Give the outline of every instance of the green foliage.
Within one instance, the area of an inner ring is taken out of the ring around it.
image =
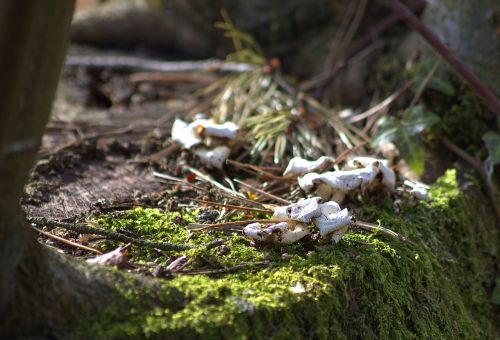
[[[265,60],[262,49],[252,36],[243,32],[236,27],[232,21],[226,9],[221,10],[221,15],[223,18],[223,22],[217,22],[214,27],[224,30],[224,36],[231,40],[235,49],[235,52],[227,56],[227,59],[232,61],[251,64],[261,66],[265,65]]]
[[[364,203],[364,218],[370,221],[380,220],[382,225],[406,235],[414,242],[414,246],[378,235],[352,231],[336,246],[310,246],[299,244],[284,248],[290,260],[283,260],[279,249],[268,250],[250,247],[248,240],[236,235],[202,234],[196,242],[205,242],[216,237],[223,237],[234,259],[231,263],[267,258],[271,261],[270,266],[249,268],[224,275],[183,276],[157,282],[149,289],[140,292],[131,284],[117,284],[118,297],[114,304],[97,313],[91,320],[81,320],[77,327],[82,337],[105,338],[269,338],[397,338],[401,339],[478,338],[494,338],[493,317],[489,298],[484,289],[497,259],[498,236],[493,215],[475,194],[481,190],[469,186],[471,197],[464,196],[457,183],[455,171],[449,171],[430,189],[431,203],[420,202],[414,207],[404,204],[399,215],[395,215],[390,201],[376,205]],[[133,211],[143,219],[166,221],[171,215],[148,209]],[[185,232],[179,225],[170,240],[182,240]],[[306,289],[302,294],[293,293],[291,287],[299,283]],[[149,304],[146,297],[152,297],[155,304]],[[129,220],[122,225],[134,224]]]
[[[491,128],[492,123],[488,117],[487,112],[480,100],[469,88],[463,85],[459,90],[457,95],[452,105],[446,105],[438,109],[441,120],[439,126],[440,130],[444,132],[453,142],[468,152],[473,154],[483,147],[482,138]]]
[[[386,142],[394,142],[400,151],[402,156],[413,171],[420,175],[423,171],[424,163],[424,152],[421,145],[419,134],[427,128],[432,126],[439,121],[439,117],[428,111],[422,105],[416,105],[405,111],[401,119],[396,118],[391,116],[387,117],[380,122],[379,132],[372,142],[372,146],[376,147]]]
[[[428,75],[432,70],[436,62],[435,60],[431,59],[426,59],[426,60],[414,63],[406,70],[409,76],[415,83],[415,88],[420,88],[423,83]],[[444,72],[437,71],[427,83],[426,87],[440,92],[448,96],[454,96],[456,92],[453,83],[452,83],[448,74]]]

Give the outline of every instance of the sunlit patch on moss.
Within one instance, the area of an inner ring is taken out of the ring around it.
[[[491,212],[481,200],[477,188],[466,196],[459,190],[455,171],[448,171],[431,189],[432,203],[422,202],[413,207],[405,206],[397,216],[389,206],[363,206],[366,218],[408,236],[416,245],[412,245],[378,235],[372,235],[350,231],[337,246],[306,246],[299,244],[280,249],[267,250],[251,247],[249,241],[237,235],[199,233],[189,239],[185,225],[175,223],[174,215],[154,210],[134,210],[128,218],[121,221],[101,221],[102,226],[121,227],[141,226],[151,232],[148,237],[155,238],[154,230],[162,229],[163,237],[171,242],[205,243],[220,237],[231,251],[225,255],[218,254],[216,249],[185,251],[189,257],[205,257],[213,265],[222,267],[269,258],[269,265],[251,267],[232,273],[214,275],[182,276],[156,282],[155,288],[148,292],[134,290],[126,282],[116,286],[121,298],[91,321],[78,325],[82,333],[105,337],[214,338],[296,338],[300,337],[415,338],[493,338],[492,311],[484,287],[497,256],[498,237]],[[183,219],[194,219],[195,212],[177,214]],[[303,289],[297,292],[291,288],[299,283]],[[154,297],[155,303],[146,302],[145,296]],[[283,251],[288,254],[287,259],[282,258]]]

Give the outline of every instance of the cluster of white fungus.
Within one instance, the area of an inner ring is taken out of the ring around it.
[[[195,119],[192,123],[188,123],[180,119],[176,119],[172,128],[172,140],[180,143],[184,148],[192,150],[193,152],[205,165],[216,168],[221,169],[226,159],[229,157],[231,150],[227,145],[230,140],[236,139],[238,132],[238,126],[231,122],[226,122],[222,124],[218,124],[210,119]]]
[[[339,203],[342,203],[346,195],[351,192],[356,191],[364,192],[375,188],[381,184],[389,190],[394,190],[395,186],[396,178],[394,171],[389,167],[387,161],[369,157],[356,157],[347,162],[344,170],[326,172],[322,173],[314,172],[303,172],[304,176],[298,178],[298,185],[306,192],[313,192],[325,200],[332,200]],[[295,160],[294,164],[299,161]]]
[[[314,225],[319,231],[321,238],[326,240],[330,240],[335,243],[339,242],[342,236],[347,230],[351,219],[347,209],[341,209],[339,205],[335,202],[331,201],[324,203],[319,203],[321,197],[315,197],[307,199],[302,199],[296,203],[281,207],[275,208],[272,219],[278,223],[266,226],[260,223],[253,223],[246,226],[243,231],[245,235],[257,242],[268,244],[291,244],[303,238],[311,232],[310,225]]]

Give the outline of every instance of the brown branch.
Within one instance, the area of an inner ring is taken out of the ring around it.
[[[390,7],[397,13],[401,15],[406,24],[418,32],[453,68],[471,87],[475,91],[478,96],[482,98],[484,102],[495,114],[500,115],[500,101],[476,76],[446,45],[441,42],[437,35],[433,32],[411,12],[411,10],[398,0],[388,0]]]
[[[247,225],[253,223],[265,223],[269,224],[281,222],[277,220],[263,219],[255,219],[253,220],[245,220],[233,221],[211,224],[202,224],[192,223],[188,225],[188,229],[189,228],[194,231],[205,231],[215,229],[219,229],[229,227],[238,226],[242,226]]]
[[[232,210],[237,210],[253,212],[258,213],[262,213],[269,214],[274,212],[272,210],[264,209],[260,209],[244,207],[227,204],[225,204],[214,202],[198,199],[192,199],[193,201],[213,206],[216,206],[226,208]]]
[[[90,226],[85,224],[70,223],[51,220],[41,217],[32,217],[27,219],[32,223],[38,225],[58,227],[83,234],[89,234],[100,235],[110,239],[127,243],[131,243],[135,245],[169,251],[180,251],[193,248],[193,246],[182,244],[176,244],[164,242],[153,242],[134,238],[115,232]]]
[[[47,237],[58,241],[67,245],[68,245],[88,251],[92,252],[99,255],[100,255],[104,254],[98,250],[95,249],[66,239],[49,233],[32,226],[31,227],[32,229],[43,235]]]
[[[269,265],[270,262],[267,259],[262,261],[250,262],[236,265],[229,267],[217,269],[210,269],[202,270],[204,269],[196,270],[186,270],[178,271],[171,274],[178,275],[208,275],[224,273],[233,272],[242,269],[255,266],[264,266]]]

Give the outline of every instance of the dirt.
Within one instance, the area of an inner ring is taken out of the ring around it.
[[[86,73],[79,70],[64,70],[53,113],[44,135],[38,158],[26,188],[26,194],[22,201],[22,205],[28,217],[41,216],[49,219],[70,220],[81,218],[97,209],[126,202],[132,204],[140,199],[154,194],[166,189],[166,185],[161,183],[152,176],[153,170],[164,171],[174,174],[181,151],[179,147],[167,141],[174,117],[184,115],[193,104],[193,100],[186,96],[175,96],[171,86],[169,93],[135,103],[122,101],[114,102],[111,98],[128,86],[125,74],[107,74],[106,78],[97,82],[89,82]],[[104,88],[110,108],[103,108],[96,99],[96,93],[101,93],[101,102],[104,95]],[[139,90],[132,95],[141,95]]]

